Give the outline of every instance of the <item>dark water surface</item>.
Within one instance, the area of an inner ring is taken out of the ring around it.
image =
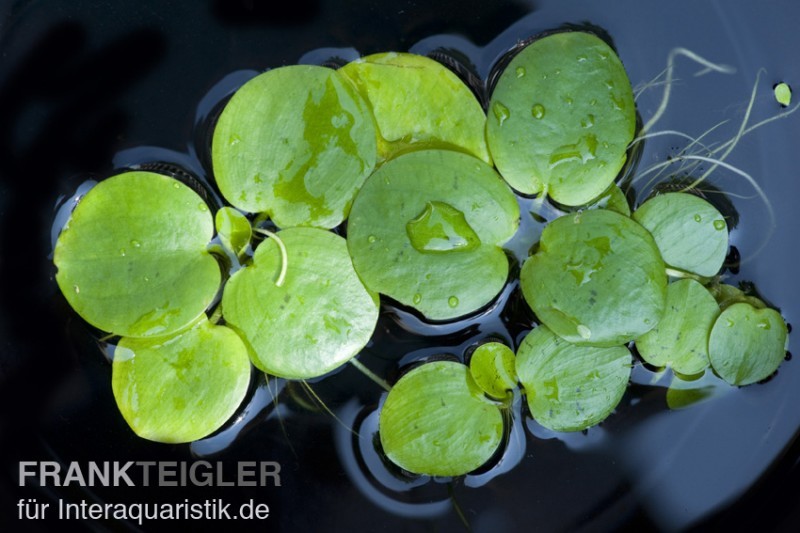
[[[299,0],[280,4],[255,0],[191,2],[62,2],[51,0],[0,4],[0,335],[0,446],[4,460],[0,474],[0,525],[12,523],[20,497],[55,502],[177,502],[219,498],[235,503],[252,500],[269,504],[272,514],[266,521],[191,523],[193,529],[292,531],[467,531],[534,531],[677,530],[714,527],[796,531],[800,525],[800,372],[797,361],[786,361],[768,382],[739,389],[720,387],[710,399],[679,411],[666,408],[667,381],[639,364],[619,409],[601,425],[579,434],[557,435],[533,423],[517,403],[504,452],[488,467],[456,481],[404,477],[383,462],[374,440],[381,390],[350,366],[311,385],[337,417],[320,410],[302,386],[255,379],[239,416],[216,435],[190,445],[155,444],[136,437],[118,414],[111,391],[110,366],[94,333],[70,309],[57,290],[51,258],[55,212],[86,182],[120,168],[160,159],[205,178],[207,124],[224,96],[258,71],[295,62],[320,63],[381,51],[412,51],[464,66],[470,79],[489,80],[500,58],[521,40],[566,23],[597,26],[609,34],[636,89],[663,71],[669,50],[681,46],[737,71],[693,77],[699,66],[679,57],[670,106],[654,130],[679,130],[695,137],[721,121],[729,121],[703,140],[721,143],[735,134],[756,84],[752,123],[780,114],[771,86],[782,80],[800,90],[799,4],[793,1],[602,1],[394,2]],[[752,187],[735,172],[720,168],[712,174],[712,184],[730,195],[740,220],[730,239],[743,258],[738,272],[728,271],[727,283],[749,281],[792,324],[800,323],[800,284],[797,280],[800,183],[800,113],[765,126],[743,138],[726,161],[754,177],[775,209],[775,228]],[[18,461],[194,461],[221,461],[233,472],[238,461],[278,461],[282,466],[282,487],[18,487]],[[359,360],[391,381],[406,363],[444,354],[461,360],[477,342],[494,337],[516,346],[532,322],[513,283],[487,311],[454,323],[434,326],[385,304],[378,330]],[[675,135],[648,140],[633,176],[677,154],[689,142]],[[99,531],[168,530],[175,522],[97,522],[72,524]],[[524,215],[521,235],[511,248],[522,259],[543,225]],[[643,122],[658,109],[663,87],[645,89],[637,101]],[[16,525],[46,532],[60,527],[54,521]],[[795,334],[790,335],[790,352],[797,351]]]

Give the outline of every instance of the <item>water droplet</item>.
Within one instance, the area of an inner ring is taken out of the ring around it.
[[[599,55],[602,60],[607,60],[609,56],[610,55],[606,52],[600,52],[600,54]]]
[[[548,380],[544,380],[543,384],[546,388],[545,397],[552,401],[559,401],[559,389],[557,381],[555,378]]]
[[[180,189],[180,183],[176,181],[174,182],[173,183],[173,187],[176,189]]]
[[[536,103],[532,108],[532,116],[537,119],[542,119],[545,115],[545,108],[543,105]]]
[[[608,148],[609,146],[608,142],[603,142],[602,144],[603,148]]]
[[[229,139],[229,146],[233,146],[241,142],[241,138],[237,135],[233,133]]]
[[[564,105],[571,106],[574,102],[573,98],[569,96],[567,96],[563,98]]]
[[[126,256],[126,249],[122,248],[118,251],[120,252],[120,256]]]
[[[614,82],[611,80],[606,80],[605,83],[606,88],[610,90],[613,89],[614,85]]]
[[[757,322],[757,326],[759,329],[770,330],[771,328],[770,322],[765,318]]]
[[[453,308],[457,307],[459,303],[459,299],[455,296],[451,296],[448,300],[448,305],[452,308]]]
[[[734,326],[735,324],[733,320],[729,318],[727,318],[726,321],[726,326],[729,327],[729,328]]]
[[[556,149],[551,155],[549,161],[549,168],[553,169],[559,165],[569,162],[584,163],[595,158],[597,145],[597,138],[593,135],[586,135],[580,139],[579,143],[563,145]]]
[[[577,61],[580,63],[587,61],[588,57],[585,55],[582,54],[577,56]]]
[[[594,98],[590,100],[590,105],[592,106],[596,106],[597,104],[597,99],[594,99]]]
[[[139,241],[135,240],[131,240],[130,243],[134,248],[138,248],[141,247],[141,243]]]
[[[416,250],[426,253],[435,253],[465,251],[470,250],[480,245],[480,239],[467,221],[463,212],[444,202],[432,201],[427,203],[420,215],[406,223],[406,231],[412,245]]]
[[[589,128],[593,127],[595,119],[594,115],[590,113],[587,117],[581,120],[581,126],[584,128]]]
[[[649,325],[651,322],[652,321],[648,318],[644,318],[643,322],[645,323],[643,324]]]
[[[419,293],[415,293],[413,297],[413,302],[415,305],[420,303],[422,298],[421,294]]]
[[[493,106],[493,112],[496,118],[501,126],[510,116],[510,111],[506,106],[499,102],[495,102]]]
[[[696,222],[701,222],[702,220],[702,219],[701,215],[697,214],[695,214],[694,217],[693,217]]]
[[[368,237],[368,241],[370,244],[376,242],[377,239],[375,235],[369,235]]]
[[[555,71],[555,75],[560,75],[561,71],[562,70],[558,69]]]
[[[78,285],[74,285],[74,291],[77,295],[78,294],[80,293],[80,289]]]
[[[150,280],[151,279],[147,276],[143,276],[143,280],[146,282],[149,282]]]
[[[520,66],[516,68],[516,74],[517,78],[521,78],[525,76],[526,72],[524,67]]]
[[[713,223],[715,229],[717,230],[721,230],[726,229],[727,225],[724,220],[720,219],[716,219]]]
[[[206,203],[204,202],[200,202],[197,206],[200,211],[202,212],[206,212],[208,211],[208,207]]]
[[[584,339],[587,340],[591,338],[591,329],[586,326],[580,323],[577,327],[577,331],[580,336]]]

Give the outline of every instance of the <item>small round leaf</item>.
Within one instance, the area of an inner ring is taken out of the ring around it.
[[[476,310],[491,301],[505,285],[508,273],[508,259],[501,247],[515,232],[519,221],[519,207],[513,194],[492,168],[479,160],[463,153],[440,150],[422,150],[404,154],[385,163],[368,179],[354,202],[348,225],[347,242],[356,270],[369,288],[417,309],[430,319],[439,320],[451,319]]]
[[[377,125],[379,154],[382,159],[388,159],[410,148],[450,148],[465,151],[488,163],[492,162],[486,146],[484,132],[486,116],[480,104],[470,89],[451,71],[439,63],[429,58],[415,54],[390,52],[371,55],[346,64],[340,72],[352,80],[373,111]]]
[[[77,206],[58,239],[54,255],[58,285],[73,309],[95,327],[122,336],[139,337],[169,334],[183,328],[201,315],[216,295],[221,279],[219,264],[205,250],[213,234],[213,221],[207,205],[193,190],[172,178],[149,172],[126,172],[104,180],[90,190]]]
[[[722,266],[728,250],[728,236],[727,225],[724,218],[717,209],[708,202],[692,194],[675,192],[658,195],[645,202],[634,212],[633,217],[652,234],[667,265],[681,270],[708,277],[716,275]]]
[[[599,209],[560,217],[545,227],[540,240],[539,250],[524,263],[521,273],[521,285],[524,297],[539,319],[559,336],[573,343],[609,346],[629,342],[655,327],[663,314],[667,281],[664,264],[651,235],[632,219],[611,211]]]
[[[759,309],[747,303],[736,303],[727,307],[720,315],[712,328],[709,343],[709,352],[711,364],[717,374],[730,384],[742,386],[763,380],[775,372],[785,356],[788,331],[784,320],[776,310],[767,308]]]
[[[615,52],[599,38],[588,33],[574,31],[553,34],[533,41],[512,60],[501,75],[492,95],[487,122],[487,140],[490,152],[499,171],[512,187],[525,194],[546,193],[558,203],[571,206],[586,204],[599,195],[612,183],[626,160],[626,150],[634,134],[636,118],[632,89],[622,64]]]
[[[524,389],[532,416],[541,425],[556,431],[579,431],[597,424],[605,419],[619,403],[627,387],[631,372],[632,356],[625,346],[603,347],[579,346],[568,342],[556,335],[545,326],[539,326],[530,332],[523,341],[517,353],[516,370]]]
[[[512,390],[516,387],[517,381],[515,370],[515,356],[512,350],[504,344],[497,342],[488,342],[477,347],[471,357],[469,366],[470,372],[477,385],[486,393],[494,398],[502,399],[507,397]]]
[[[231,207],[226,206],[219,209],[215,216],[215,225],[221,242],[225,248],[235,255],[239,255],[243,253],[252,238],[252,228],[250,222],[242,213]]]
[[[465,474],[479,467],[489,460],[499,445],[503,434],[503,420],[500,410],[483,397],[483,393],[474,382],[466,366],[458,362],[440,361],[424,364],[408,372],[396,383],[387,397],[380,414],[379,433],[383,449],[389,459],[402,468],[413,473],[442,476],[455,476]]]
[[[636,346],[643,359],[653,365],[660,367],[669,366],[675,371],[685,375],[693,375],[701,372],[709,365],[708,340],[713,325],[720,312],[719,306],[709,291],[694,279],[683,279],[667,285],[665,313],[656,327],[636,340]]]
[[[335,71],[320,66],[296,65],[273,69],[250,80],[237,91],[225,107],[214,130],[212,152],[214,175],[221,192],[233,206],[251,212],[266,212],[279,227],[303,225],[332,228],[344,220],[355,193],[374,167],[377,152],[374,123],[366,104],[348,81]]]
[[[237,334],[224,326],[214,326],[204,317],[196,325],[173,336],[142,339],[121,338],[115,352],[113,364],[112,387],[117,404],[124,418],[137,435],[150,440],[170,443],[189,442],[205,437],[216,430],[231,417],[245,396],[250,381],[251,369],[246,347]]]
[[[253,264],[236,272],[226,285],[222,300],[223,312],[226,322],[240,333],[250,348],[252,360],[256,367],[272,375],[293,379],[306,379],[320,376],[337,368],[356,355],[369,341],[378,318],[378,297],[364,287],[354,270],[343,238],[330,232],[313,228],[291,228],[277,233],[286,250],[286,278],[278,285],[283,262],[279,244],[272,238],[263,241],[256,250]]]

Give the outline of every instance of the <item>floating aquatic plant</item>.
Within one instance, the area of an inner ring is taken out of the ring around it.
[[[373,169],[377,155],[374,121],[366,104],[347,79],[335,71],[319,66],[297,65],[274,69],[251,79],[235,93],[221,114],[214,130],[212,146],[212,158],[215,180],[225,198],[234,206],[248,212],[265,213],[281,228],[298,225],[333,228],[345,219],[355,193]]]
[[[164,335],[177,331],[197,319],[211,303],[219,288],[221,277],[219,265],[206,249],[214,231],[212,216],[206,203],[191,189],[175,179],[149,172],[125,172],[101,181],[82,198],[60,235],[55,248],[54,261],[58,269],[56,280],[69,303],[85,320],[101,330],[128,337]]]
[[[525,194],[548,195],[558,203],[575,206],[588,203],[605,191],[614,180],[626,160],[626,151],[634,135],[636,119],[632,89],[626,73],[615,51],[597,36],[583,32],[561,32],[534,40],[512,60],[501,76],[492,94],[486,132],[490,152],[500,173],[513,188]]]

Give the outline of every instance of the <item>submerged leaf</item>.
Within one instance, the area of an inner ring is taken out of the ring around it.
[[[534,419],[543,426],[556,431],[579,431],[597,424],[605,419],[615,408],[625,392],[631,372],[632,358],[628,349],[623,346],[604,347],[580,346],[565,341],[545,326],[539,326],[530,332],[523,341],[517,354],[516,371],[524,388],[529,408]]]
[[[246,347],[237,334],[224,326],[214,326],[204,316],[196,325],[173,336],[142,339],[121,338],[114,354],[112,384],[115,399],[124,418],[137,435],[150,440],[171,443],[188,442],[205,437],[216,430],[231,417],[245,396],[250,381],[251,369]]]
[[[630,82],[616,53],[604,42],[592,34],[580,32],[563,32],[546,36],[532,42],[513,59],[502,74],[492,95],[487,123],[487,139],[490,152],[500,173],[514,189],[526,194],[547,194],[558,203],[571,206],[586,204],[605,191],[615,178],[626,160],[626,150],[633,137],[636,121],[634,100]]]
[[[424,148],[449,148],[465,151],[486,162],[491,162],[486,145],[484,133],[486,116],[480,104],[473,93],[455,74],[439,63],[427,57],[406,53],[380,53],[361,58],[342,67],[339,72],[351,79],[364,98],[368,101],[374,115],[378,132],[378,148],[381,159],[389,159],[409,149]]]
[[[723,216],[713,205],[693,194],[676,192],[658,195],[645,202],[633,213],[633,218],[648,230],[653,236],[666,264],[672,267],[706,277],[714,276],[720,271],[728,250],[728,237],[727,224]]]
[[[296,65],[271,70],[250,80],[237,91],[225,107],[214,130],[212,157],[215,178],[221,192],[232,205],[249,212],[266,212],[279,228],[300,225],[333,228],[345,219],[351,202],[358,189],[374,167],[377,153],[374,124],[367,105],[348,81],[335,71],[320,66]]]
[[[633,220],[615,212],[599,209],[560,217],[545,227],[540,240],[539,250],[523,264],[520,279],[524,297],[539,319],[559,336],[573,343],[609,346],[629,342],[655,327],[663,314],[667,281],[664,265],[651,235]]]
[[[354,202],[348,225],[347,243],[356,270],[369,288],[417,309],[430,319],[441,320],[454,318],[476,310],[490,302],[505,285],[508,273],[508,259],[501,247],[514,233],[518,225],[519,207],[513,194],[492,168],[479,160],[462,153],[442,150],[422,150],[405,154],[387,162],[368,179]]]
[[[713,325],[720,312],[717,302],[708,290],[694,279],[683,279],[667,285],[665,313],[656,327],[636,340],[636,346],[643,359],[649,363],[659,367],[670,366],[674,371],[687,375],[698,374],[709,365],[708,340]]]
[[[200,197],[187,186],[169,177],[149,172],[126,172],[104,180],[89,191],[76,208],[57,241],[54,258],[58,271],[56,278],[62,292],[74,310],[95,327],[121,336],[134,337],[165,335],[183,328],[201,315],[216,295],[221,279],[219,264],[205,250],[213,234],[213,222],[208,207]]]
[[[730,384],[742,386],[765,379],[775,372],[785,356],[788,330],[785,322],[777,311],[768,308],[758,309],[748,303],[734,303],[726,308],[720,315],[713,326],[709,342],[709,352],[711,364],[717,374]]]
[[[403,376],[389,392],[380,414],[379,433],[382,446],[387,457],[400,467],[413,473],[442,476],[455,476],[465,474],[479,467],[489,460],[499,446],[503,432],[503,420],[500,410],[483,396],[482,392],[474,382],[466,366],[458,362],[439,361],[420,365]]]
[[[354,270],[343,238],[330,232],[313,228],[293,228],[278,232],[277,236],[285,247],[286,259],[282,257],[279,243],[273,238],[263,241],[256,250],[253,264],[236,272],[227,283],[222,300],[223,314],[227,323],[241,334],[251,351],[250,355],[256,367],[270,374],[291,379],[304,379],[320,376],[337,368],[356,355],[369,341],[378,318],[378,297],[363,286]],[[278,282],[285,261],[285,279]]]

